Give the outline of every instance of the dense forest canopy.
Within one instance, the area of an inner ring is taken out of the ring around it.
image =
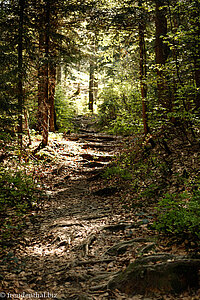
[[[64,296],[56,299],[114,299],[127,299],[127,295],[140,294],[138,299],[156,291],[179,293],[188,288],[197,288],[199,283],[200,197],[200,48],[200,0],[18,0],[0,0],[0,25],[1,34],[0,47],[0,251],[0,267],[1,291],[18,291],[21,285],[44,289],[63,290]],[[97,289],[97,298],[88,298],[89,284],[93,281],[93,294]],[[109,271],[105,278],[110,282],[97,286],[105,275],[105,271]],[[7,296],[1,292],[0,297]],[[27,273],[28,268],[34,271]],[[159,295],[153,299],[161,299]]]
[[[87,106],[92,113],[96,103],[98,112],[102,110],[102,122],[113,123],[116,129],[133,132],[140,131],[143,122],[145,134],[155,130],[162,125],[172,121],[179,122],[184,119],[184,124],[197,135],[197,130],[199,111],[199,87],[200,83],[199,66],[199,1],[169,1],[165,0],[145,1],[89,1],[85,2],[67,1],[52,1],[1,1],[1,80],[2,84],[1,95],[1,127],[4,134],[15,134],[17,130],[20,138],[23,130],[24,115],[28,113],[30,129],[39,130],[43,135],[43,144],[48,145],[48,132],[61,129],[63,120],[68,116],[78,110],[77,106]],[[125,128],[120,127],[122,123],[126,124]],[[61,93],[66,100],[61,99]]]

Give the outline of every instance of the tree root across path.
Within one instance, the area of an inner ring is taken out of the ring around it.
[[[16,245],[11,247],[2,259],[1,272],[1,291],[12,294],[19,294],[24,292],[28,294],[40,294],[49,292],[56,300],[73,299],[143,299],[141,295],[149,294],[151,300],[160,299],[160,293],[165,295],[174,291],[180,293],[190,287],[197,288],[199,261],[184,256],[182,257],[166,252],[162,254],[157,239],[147,227],[145,214],[149,215],[151,209],[148,207],[148,213],[144,209],[124,208],[120,186],[107,187],[101,176],[105,164],[97,164],[98,161],[108,163],[120,144],[120,139],[111,136],[87,132],[81,135],[66,136],[64,141],[56,142],[56,148],[51,151],[55,144],[50,145],[45,151],[56,152],[57,163],[46,163],[43,172],[48,196],[44,202],[43,209],[29,221],[23,233],[23,237]],[[177,296],[173,297],[168,299],[182,299]]]
[[[84,254],[84,255],[88,255],[89,253],[89,247],[96,239],[96,235],[94,234],[89,235],[77,248],[78,249],[79,249],[83,250]]]
[[[162,258],[163,257],[159,256],[159,263],[155,264],[155,257],[153,257],[154,265],[150,258],[152,257],[148,257],[148,264],[145,264],[145,260],[137,260],[133,263],[128,266],[125,271],[121,272],[114,277],[108,284],[108,289],[117,289],[129,295],[144,294],[150,296],[157,294],[155,293],[165,294],[170,292],[173,293],[179,293],[188,288],[198,288],[199,280],[200,260],[194,259],[174,257],[172,261],[162,262]]]

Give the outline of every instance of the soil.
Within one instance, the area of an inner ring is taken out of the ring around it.
[[[144,207],[132,208],[126,204],[126,186],[114,186],[108,185],[105,179],[101,177],[102,172],[109,164],[112,158],[119,153],[122,145],[122,138],[110,136],[102,133],[97,133],[82,126],[82,131],[77,134],[66,134],[60,139],[51,139],[48,147],[44,149],[46,161],[42,168],[43,176],[46,194],[41,211],[32,214],[23,233],[3,258],[4,262],[1,268],[1,274],[2,280],[0,298],[6,299],[33,299],[37,298],[50,299],[145,299],[200,299],[200,291],[187,290],[183,293],[178,295],[162,295],[158,293],[151,297],[137,294],[132,297],[116,289],[112,290],[108,288],[108,283],[116,273],[124,269],[137,258],[153,254],[166,253],[177,255],[186,255],[185,248],[181,246],[173,248],[160,243],[155,233],[149,229],[148,224],[152,221],[154,214],[154,207]],[[52,156],[57,157],[56,161],[52,162]]]

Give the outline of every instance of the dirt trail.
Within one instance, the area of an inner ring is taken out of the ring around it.
[[[111,200],[115,193],[115,199],[120,198],[115,189],[102,187],[102,180],[99,175],[101,171],[109,162],[117,151],[120,143],[120,138],[92,132],[83,129],[82,133],[65,136],[64,140],[51,142],[48,152],[57,150],[60,162],[54,165],[53,172],[51,164],[45,166],[50,173],[46,178],[48,199],[45,203],[42,211],[31,219],[20,243],[15,250],[14,257],[15,263],[10,259],[10,270],[5,270],[3,284],[5,293],[16,294],[32,294],[32,299],[36,298],[37,294],[46,299],[53,297],[57,299],[110,299],[109,292],[105,291],[104,283],[108,281],[109,276],[116,272],[123,263],[115,262],[119,259],[106,254],[106,250],[114,243],[121,240],[121,233],[113,237],[113,233],[104,229],[106,224],[118,223],[124,220],[128,221],[126,216],[121,216],[117,206],[117,200],[113,204]],[[103,286],[98,288],[97,284]]]
[[[130,298],[116,290],[112,291],[107,288],[107,283],[116,273],[124,268],[139,255],[153,251],[162,251],[155,242],[154,237],[150,237],[150,233],[146,227],[151,217],[151,211],[142,208],[138,210],[125,206],[123,200],[125,187],[106,187],[104,179],[99,175],[119,149],[121,141],[120,137],[115,137],[89,131],[84,127],[80,134],[65,135],[64,139],[51,141],[48,153],[53,153],[59,157],[52,170],[52,163],[46,164],[46,185],[48,200],[45,200],[43,209],[37,215],[32,217],[24,234],[16,248],[13,252],[13,256],[7,257],[8,263],[3,270],[3,289],[10,299],[24,299],[24,294],[28,294],[29,299],[41,298],[46,299],[54,298],[59,300],[64,299],[145,299],[145,297],[137,296]],[[7,299],[4,294],[1,298]],[[9,294],[17,294],[16,297]]]

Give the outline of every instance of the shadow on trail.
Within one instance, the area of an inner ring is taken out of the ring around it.
[[[51,163],[46,165],[46,189],[47,197],[42,210],[31,218],[21,240],[8,259],[11,267],[2,269],[4,275],[2,289],[7,293],[16,294],[25,293],[31,295],[39,295],[44,299],[54,298],[58,300],[71,299],[86,299],[90,300],[111,299],[144,299],[140,294],[134,298],[129,298],[127,293],[135,293],[134,287],[144,295],[147,287],[152,294],[158,288],[157,283],[162,279],[163,288],[171,287],[171,274],[165,273],[169,270],[174,272],[175,267],[179,272],[177,277],[173,277],[181,285],[183,281],[179,270],[186,266],[190,268],[193,263],[187,260],[182,260],[169,253],[162,253],[163,249],[157,242],[157,238],[148,228],[148,223],[151,218],[151,208],[143,206],[136,208],[126,201],[126,187],[106,187],[105,182],[100,175],[102,171],[109,163],[114,154],[118,152],[120,147],[120,138],[99,134],[85,132],[84,134],[65,136],[64,140],[58,141],[53,141],[48,150],[59,158],[58,162],[52,167]],[[122,271],[129,265],[132,271],[131,276],[129,270],[125,273],[126,281],[121,280]],[[159,295],[149,299],[161,299]],[[184,280],[189,280],[184,272]],[[37,296],[30,296],[29,299],[35,299]],[[137,265],[141,260],[141,267]],[[130,263],[136,261],[136,265]],[[165,298],[169,299],[180,299],[178,298]],[[122,188],[124,193],[119,192]]]
[[[108,270],[108,264],[115,260],[104,254],[110,243],[110,235],[104,232],[105,225],[120,217],[113,210],[111,203],[112,194],[108,197],[103,195],[101,196],[95,194],[96,183],[98,187],[102,180],[99,175],[102,169],[108,164],[112,157],[115,148],[118,143],[118,139],[104,135],[99,135],[91,133],[85,133],[80,135],[74,135],[66,136],[64,141],[59,142],[57,141],[53,142],[48,149],[51,153],[56,152],[62,160],[51,172],[52,166],[50,164],[46,166],[48,175],[47,181],[49,185],[47,192],[48,198],[44,203],[43,208],[39,214],[32,217],[24,234],[20,244],[15,251],[15,257],[24,264],[18,272],[10,271],[5,274],[4,281],[7,292],[18,294],[24,292],[31,294],[37,293],[40,294],[47,292],[52,295],[56,295],[56,299],[78,299],[84,295],[90,299],[94,299],[94,295],[88,295],[92,278],[99,276],[107,277],[111,272],[111,269]],[[115,241],[120,239],[120,237],[116,237]]]

